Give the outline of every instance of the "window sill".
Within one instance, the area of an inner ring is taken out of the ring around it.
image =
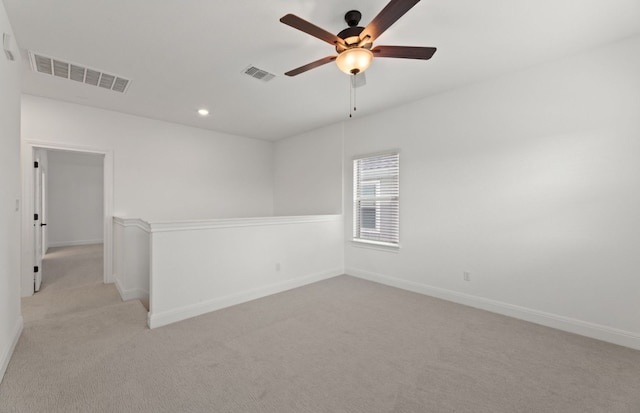
[[[387,252],[398,253],[400,248],[400,244],[393,244],[381,242],[361,240],[357,239],[352,239],[351,242],[352,246],[360,248],[372,249]]]

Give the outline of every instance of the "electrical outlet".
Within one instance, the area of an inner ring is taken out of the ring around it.
[[[471,281],[471,276],[470,272],[465,271],[464,273],[463,271],[463,280],[466,281]]]

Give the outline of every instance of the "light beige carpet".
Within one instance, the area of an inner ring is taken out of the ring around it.
[[[146,313],[139,302],[117,303],[28,323],[0,388],[1,412],[480,412],[580,412],[640,412],[640,352],[346,276],[342,276],[150,331],[145,326]]]
[[[120,298],[116,289],[111,285],[103,285],[103,244],[98,244],[78,246],[50,248],[42,260],[42,281],[40,291],[32,296],[22,299],[22,313],[25,323],[45,318],[50,318],[72,313],[76,313],[89,309],[119,302]]]
[[[43,259],[42,265],[43,269],[43,280],[41,288],[42,293],[83,286],[90,286],[103,283],[103,244],[91,244],[78,246],[49,248]]]

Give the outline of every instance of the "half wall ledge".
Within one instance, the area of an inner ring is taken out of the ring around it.
[[[115,279],[122,284],[121,294],[134,297],[148,291],[149,301],[148,327],[154,328],[343,274],[344,270],[344,228],[342,215],[308,215],[310,216],[262,217],[176,221],[150,221],[120,217],[114,218]]]

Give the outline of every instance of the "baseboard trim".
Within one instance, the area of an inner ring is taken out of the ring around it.
[[[49,242],[48,248],[57,247],[64,247],[79,246],[86,245],[103,244],[103,239],[96,239],[94,240],[90,240],[70,241],[66,241],[53,243]]]
[[[111,277],[115,280],[115,285],[123,301],[127,301],[136,299],[140,299],[140,300],[149,298],[149,292],[139,289],[135,289],[125,290],[120,281],[115,274]]]
[[[9,363],[19,339],[22,333],[24,325],[22,316],[20,316],[17,321],[14,327],[11,341],[0,354],[0,383],[2,382],[5,373]]]
[[[156,313],[150,312],[148,318],[148,324],[151,329],[163,326],[207,313],[254,300],[331,278],[344,274],[344,269],[340,268],[324,272],[298,277],[294,279],[276,283],[226,296],[160,313]]]
[[[345,273],[352,276],[374,282],[438,298],[476,308],[531,322],[541,325],[588,337],[638,350],[640,350],[640,336],[631,332],[610,327],[532,309],[472,295],[449,290],[362,270],[351,268],[346,268]]]

